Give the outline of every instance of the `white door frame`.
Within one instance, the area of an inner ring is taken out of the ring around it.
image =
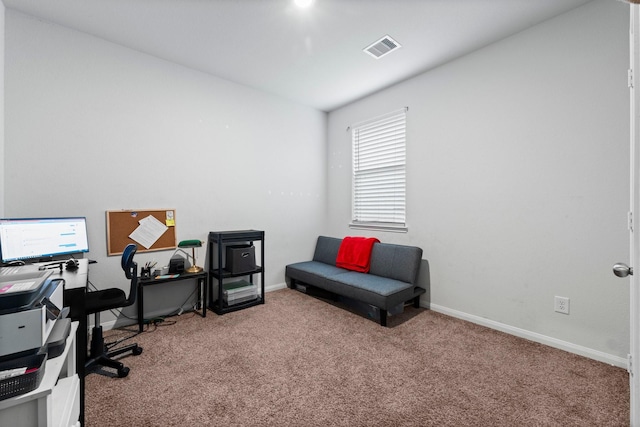
[[[629,360],[630,396],[630,424],[634,427],[640,427],[640,373],[637,368],[640,364],[640,212],[640,91],[635,89],[636,82],[640,83],[640,5],[630,4],[630,67],[629,76],[630,98],[630,163],[630,206],[631,210],[629,222],[630,236],[630,264],[636,267],[636,274],[630,275],[630,351]],[[633,231],[638,228],[638,232]]]

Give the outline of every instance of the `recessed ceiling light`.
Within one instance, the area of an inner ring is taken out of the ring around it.
[[[295,5],[301,8],[306,8],[312,5],[312,4],[314,0],[294,0]]]

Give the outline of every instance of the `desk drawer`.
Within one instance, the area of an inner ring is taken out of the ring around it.
[[[74,376],[59,379],[53,390],[52,395],[53,405],[52,410],[53,426],[76,426],[78,422],[80,414],[80,380],[76,373]]]

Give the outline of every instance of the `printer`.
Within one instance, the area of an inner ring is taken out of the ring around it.
[[[50,279],[51,270],[42,271],[28,268],[14,274],[4,274],[3,267],[0,271],[0,360],[16,357],[38,350],[45,344],[60,314],[63,303],[64,281],[60,279]]]

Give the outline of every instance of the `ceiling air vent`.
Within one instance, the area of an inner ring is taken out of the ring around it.
[[[365,52],[377,59],[394,51],[402,46],[394,40],[388,35],[385,35],[384,37],[365,48],[364,51]]]

